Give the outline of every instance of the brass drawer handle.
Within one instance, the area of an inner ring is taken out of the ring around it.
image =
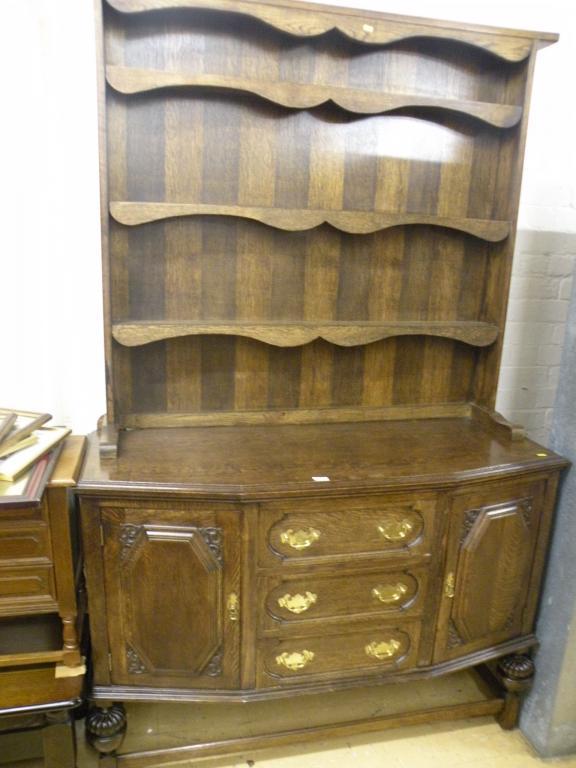
[[[404,595],[408,592],[408,588],[406,584],[399,582],[395,584],[378,585],[372,589],[372,595],[384,604],[393,604],[399,602]]]
[[[320,538],[321,534],[317,529],[311,528],[298,530],[288,529],[281,533],[280,539],[283,544],[287,544],[294,549],[301,550],[308,548]]]
[[[299,614],[308,610],[317,600],[317,594],[308,591],[303,594],[298,593],[294,595],[286,594],[278,599],[278,605],[295,614]]]
[[[296,671],[302,669],[315,658],[315,653],[305,649],[300,652],[296,651],[291,653],[285,652],[276,657],[276,662],[279,666],[283,666],[292,671]]]
[[[403,541],[414,529],[414,522],[406,518],[391,518],[378,525],[378,532],[387,540],[393,542]]]
[[[390,658],[397,654],[398,651],[401,647],[401,643],[394,638],[388,641],[373,642],[365,646],[365,651],[368,656],[381,660]]]
[[[233,592],[228,596],[227,603],[227,608],[228,616],[230,621],[235,622],[239,621],[240,617],[240,610],[239,599],[238,594]]]

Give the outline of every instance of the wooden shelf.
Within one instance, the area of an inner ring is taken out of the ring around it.
[[[536,38],[542,46],[557,41],[557,36],[546,33],[500,30],[474,25],[439,22],[432,20],[384,14],[370,14],[369,21],[360,13],[354,13],[347,9],[319,11],[304,4],[302,9],[287,5],[272,6],[250,0],[237,0],[233,3],[228,0],[106,0],[111,7],[122,13],[137,13],[156,10],[179,9],[208,9],[244,15],[257,19],[282,32],[301,38],[317,37],[335,30],[354,41],[370,45],[384,45],[417,38],[427,38],[453,41],[476,47],[506,61],[513,62],[524,61],[530,54]]]
[[[292,109],[310,109],[331,102],[348,112],[368,115],[379,114],[409,108],[441,110],[464,114],[497,128],[510,128],[518,123],[522,114],[522,108],[517,106],[474,101],[429,97],[413,94],[381,93],[367,90],[344,88],[334,86],[273,81],[260,81],[242,77],[233,77],[214,74],[197,74],[169,71],[108,66],[106,71],[108,84],[115,90],[126,95],[175,87],[206,88],[253,94],[273,103]]]
[[[489,323],[466,321],[419,321],[367,322],[338,321],[320,322],[307,321],[297,322],[208,322],[162,321],[152,322],[138,321],[113,324],[113,338],[123,346],[140,346],[165,339],[194,335],[224,335],[243,336],[281,347],[290,347],[303,345],[318,339],[323,339],[336,345],[348,347],[362,345],[390,337],[423,335],[441,337],[460,341],[472,346],[483,347],[494,343],[499,333],[498,327]]]
[[[437,216],[413,213],[391,213],[363,211],[323,210],[272,208],[192,203],[144,202],[115,201],[110,203],[110,214],[119,223],[130,227],[165,219],[189,216],[225,216],[252,219],[275,228],[288,231],[301,231],[313,229],[324,224],[329,224],[336,229],[351,234],[368,234],[391,227],[406,225],[429,225],[458,230],[490,242],[498,242],[504,240],[510,232],[510,222],[503,221]]]
[[[135,414],[156,414],[137,423],[146,428],[173,418],[180,424],[236,424],[263,418],[312,421],[381,418],[396,406],[422,408],[469,401],[493,407],[498,381],[531,78],[536,51],[558,39],[556,35],[315,4],[302,0],[97,0],[103,10],[101,71],[102,233],[105,276],[105,331],[108,378],[107,427],[102,430],[102,452],[115,450],[117,431]]]

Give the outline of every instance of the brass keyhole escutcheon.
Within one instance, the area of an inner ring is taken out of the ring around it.
[[[240,605],[239,598],[238,594],[233,592],[228,596],[227,603],[227,608],[228,616],[230,621],[235,622],[239,621],[240,617]]]
[[[453,572],[450,572],[446,577],[444,589],[444,593],[447,598],[454,598],[455,594],[455,576]]]

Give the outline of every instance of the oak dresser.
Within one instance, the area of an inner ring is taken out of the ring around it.
[[[109,765],[149,766],[410,722],[494,713],[505,728],[516,723],[520,698],[533,676],[534,624],[559,476],[567,461],[527,439],[523,431],[494,412],[513,251],[535,53],[557,36],[428,20],[280,0],[108,0],[96,3],[99,29],[102,213],[108,411],[93,436],[79,486],[94,664],[93,710],[86,721],[90,737]],[[125,701],[245,703],[376,685],[389,697],[394,684],[465,669],[478,670],[488,695],[480,702],[386,717],[331,722],[205,742],[146,752],[121,752]]]

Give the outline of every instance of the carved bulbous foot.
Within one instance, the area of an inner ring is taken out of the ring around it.
[[[92,706],[87,716],[85,723],[87,738],[90,744],[99,752],[104,755],[108,755],[114,752],[120,747],[125,735],[127,724],[125,709],[121,703],[115,703],[109,706]]]
[[[535,667],[533,660],[528,656],[520,654],[515,654],[501,658],[496,667],[499,680],[506,690],[505,703],[502,711],[499,716],[498,721],[502,728],[508,730],[517,727],[522,696],[528,692],[533,682]]]
[[[525,655],[515,654],[502,658],[498,663],[498,669],[502,676],[503,681],[508,690],[513,690],[517,689],[526,690],[531,686],[535,672],[535,666],[533,660]]]

